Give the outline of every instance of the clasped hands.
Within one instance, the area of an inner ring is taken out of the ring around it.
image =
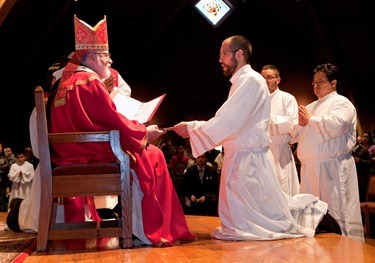
[[[311,116],[313,116],[311,112],[309,112],[305,106],[301,105],[298,108],[298,119],[299,125],[304,126],[307,124]]]
[[[196,203],[204,203],[206,199],[205,200],[205,196],[203,196],[198,199],[193,195],[191,197],[191,202]]]

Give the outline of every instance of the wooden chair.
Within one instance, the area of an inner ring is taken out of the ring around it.
[[[132,247],[132,223],[131,194],[129,157],[121,148],[119,135],[119,131],[115,130],[99,132],[78,132],[70,133],[48,134],[45,104],[44,101],[44,92],[42,88],[38,86],[35,90],[35,99],[37,118],[37,125],[40,173],[42,185],[41,189],[40,212],[37,241],[37,251],[46,251],[48,240],[85,239],[91,239],[109,237],[118,237],[121,248],[127,248]],[[118,195],[121,199],[121,204],[122,214],[120,220],[105,220],[98,222],[91,221],[78,223],[56,223],[57,203],[57,198],[80,196],[104,196],[107,195]],[[109,142],[114,154],[120,162],[120,166],[114,163],[91,165],[78,165],[60,166],[53,169],[51,165],[50,152],[50,145],[58,143],[79,143],[82,142]]]
[[[366,196],[366,202],[361,202],[360,205],[362,214],[363,212],[364,218],[364,233],[365,237],[370,238],[371,238],[371,235],[370,214],[375,214],[375,175],[370,175],[367,193]]]

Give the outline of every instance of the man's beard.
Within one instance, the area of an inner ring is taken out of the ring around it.
[[[233,63],[229,64],[224,64],[226,68],[227,69],[223,70],[223,75],[225,76],[229,76],[233,75],[234,72],[237,67],[238,63],[236,59],[234,58],[232,58],[231,61]]]
[[[111,72],[107,66],[105,66],[101,68],[101,74],[98,75],[100,75],[102,79],[107,79],[111,76]]]

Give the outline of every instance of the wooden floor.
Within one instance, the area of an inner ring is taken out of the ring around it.
[[[270,241],[229,242],[211,239],[210,234],[220,223],[219,217],[186,216],[191,231],[197,235],[197,240],[180,244],[172,247],[157,248],[153,247],[141,247],[129,249],[118,249],[118,239],[103,240],[98,243],[95,239],[81,242],[50,242],[48,252],[33,252],[24,262],[28,263],[41,262],[88,262],[93,263],[98,262],[102,263],[113,262],[193,262],[274,262],[357,262],[375,262],[375,247],[335,234],[319,234],[312,238],[305,238]]]

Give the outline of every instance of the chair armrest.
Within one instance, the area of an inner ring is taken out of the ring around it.
[[[100,132],[80,132],[58,133],[52,133],[48,134],[49,143],[52,144],[67,143],[88,142],[105,142],[110,141],[110,131],[104,131]]]

